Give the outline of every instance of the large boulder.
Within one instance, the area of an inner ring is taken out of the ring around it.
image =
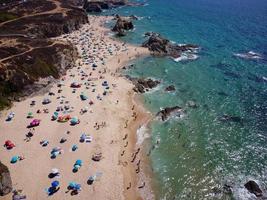
[[[164,91],[171,92],[176,90],[174,85],[170,85],[166,87],[165,89],[166,90]]]
[[[12,190],[12,182],[9,170],[8,169],[5,165],[0,162],[0,196],[3,196],[9,194]]]
[[[170,116],[176,116],[180,117],[184,115],[184,111],[181,107],[177,106],[173,106],[175,107],[167,107],[160,110],[156,115],[158,117],[163,121],[164,121],[168,120]]]
[[[136,92],[139,93],[145,93],[145,92],[150,90],[151,89],[155,88],[159,83],[160,85],[160,81],[156,80],[153,80],[149,78],[150,79],[138,78],[140,79],[136,78],[129,78],[133,83],[136,86],[132,89]]]
[[[251,180],[250,180],[244,185],[247,190],[251,193],[255,194],[257,197],[261,197],[263,194],[263,193],[259,186],[255,181]]]
[[[148,32],[144,35],[150,36],[147,41],[146,41],[141,45],[144,47],[146,47],[154,54],[162,56],[170,56],[176,58],[180,57],[183,52],[194,52],[199,48],[197,45],[191,44],[187,44],[181,45],[175,44],[171,42],[167,39],[163,38],[160,34]]]
[[[122,18],[123,17],[117,17],[117,21],[115,25],[112,30],[113,32],[117,32],[119,36],[123,36],[125,35],[125,31],[130,30],[132,30],[134,27],[133,23],[130,20]]]

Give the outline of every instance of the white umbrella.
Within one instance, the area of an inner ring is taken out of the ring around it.
[[[53,168],[51,171],[52,174],[58,174],[59,172],[60,171],[56,168]]]

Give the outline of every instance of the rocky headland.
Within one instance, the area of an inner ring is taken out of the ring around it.
[[[146,47],[150,50],[151,54],[159,56],[170,56],[174,58],[178,58],[185,52],[193,53],[200,47],[194,44],[185,44],[181,45],[172,43],[172,42],[167,39],[166,39],[159,34],[151,32],[147,32],[149,33],[145,33],[145,36],[149,37],[142,45],[142,47]]]
[[[112,31],[117,33],[118,36],[125,36],[126,34],[127,33],[124,31],[128,31],[134,29],[134,26],[131,20],[128,18],[117,16],[116,17],[117,20],[115,25],[112,30]]]
[[[76,58],[77,54],[75,47],[69,43],[56,40],[54,38],[62,34],[69,33],[80,28],[82,24],[88,23],[87,15],[83,9],[77,8],[83,4],[82,0],[72,0],[68,1],[62,0],[31,0],[25,1],[13,0],[15,1],[7,0],[4,4],[0,4],[0,86],[0,110],[9,105],[14,100],[19,100],[19,96],[29,95],[29,86],[33,87],[33,83],[37,82],[42,78],[42,82],[41,86],[49,84],[52,79],[59,78],[60,74],[64,73],[66,69],[72,67]],[[48,77],[50,77],[48,82],[43,80]],[[27,93],[25,93],[27,87]]]

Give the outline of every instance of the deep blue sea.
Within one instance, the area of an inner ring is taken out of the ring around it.
[[[250,179],[257,181],[264,191],[267,187],[267,0],[148,0],[146,6],[140,7],[126,7],[104,13],[105,14],[118,13],[122,15],[136,15],[143,18],[134,22],[135,30],[122,39],[128,42],[140,45],[145,39],[142,34],[149,31],[158,32],[175,43],[192,43],[201,46],[198,60],[176,62],[169,58],[161,58],[149,57],[135,61],[135,67],[126,72],[133,76],[154,78],[162,81],[160,87],[144,95],[145,106],[153,113],[159,112],[160,108],[177,105],[186,109],[186,115],[182,119],[174,118],[165,122],[155,120],[151,122],[151,143],[155,144],[158,139],[161,143],[153,150],[150,156],[156,190],[157,199],[167,200],[220,199],[255,199],[255,196],[247,192],[243,185]],[[250,51],[260,54],[261,59],[245,59],[234,55],[250,52]],[[223,122],[218,119],[224,114],[240,117],[241,122]],[[163,90],[167,85],[175,85],[176,89],[175,93],[168,93]],[[226,184],[232,186],[233,194],[227,194],[222,187]],[[186,106],[188,101],[194,101],[198,105],[197,109]]]

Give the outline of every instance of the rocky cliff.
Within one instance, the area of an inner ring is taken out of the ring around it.
[[[128,4],[128,1],[126,0],[98,0],[88,1],[90,0],[85,0],[84,3],[83,8],[88,12],[93,12],[98,13],[103,11],[104,10],[113,8],[126,5]]]
[[[12,190],[12,183],[9,170],[8,169],[5,165],[0,162],[0,196],[3,196],[9,194]]]
[[[12,100],[18,100],[20,96],[27,95],[32,92],[47,84],[52,80],[58,78],[68,68],[73,66],[78,52],[72,44],[57,41],[51,38],[79,29],[83,24],[88,23],[88,17],[84,10],[77,7],[83,5],[83,0],[30,0],[26,1],[12,0],[7,0],[5,5],[3,4],[0,5],[0,110],[10,104]],[[43,80],[41,84],[33,84],[41,79]]]

